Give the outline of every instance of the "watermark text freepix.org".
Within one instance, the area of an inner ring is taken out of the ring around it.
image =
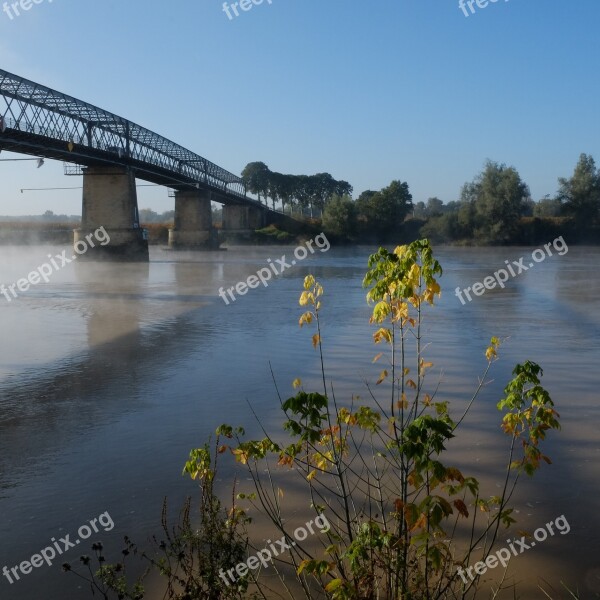
[[[95,248],[94,237],[103,247],[110,242],[110,237],[102,225],[92,234],[85,235],[85,240],[80,240],[75,243],[74,248],[75,254],[68,258],[66,249],[60,254],[53,257],[49,253],[50,263],[44,263],[35,270],[30,272],[26,278],[19,279],[18,281],[7,286],[0,284],[0,293],[3,294],[7,301],[11,302],[10,292],[16,300],[18,294],[15,290],[16,287],[20,292],[26,292],[31,285],[37,285],[42,278],[45,283],[49,283],[49,277],[55,270],[57,271],[68,264],[87,251],[88,245]],[[56,262],[60,260],[60,265]]]
[[[491,3],[495,3],[500,0],[459,0],[458,5],[463,12],[466,18],[467,17],[476,12],[473,5],[475,5],[481,9],[487,7]],[[467,5],[470,10],[470,15],[467,9]],[[510,0],[505,0],[506,3]]]
[[[3,566],[2,575],[8,580],[11,585],[20,580],[21,576],[30,574],[34,568],[38,568],[46,564],[51,567],[54,560],[61,555],[70,549],[75,548],[83,540],[87,540],[94,533],[98,533],[100,530],[99,525],[106,532],[111,531],[114,527],[114,523],[107,510],[106,511],[82,526],[77,530],[78,539],[71,541],[70,534],[58,539],[58,542],[55,537],[51,538],[52,545],[47,546],[38,553],[31,556],[30,560],[23,561],[18,565],[10,568]]]
[[[272,543],[271,540],[267,540],[269,547],[261,550],[255,555],[249,557],[246,562],[237,563],[236,567],[230,569],[226,572],[222,568],[219,573],[219,577],[229,586],[236,581],[237,578],[245,576],[248,572],[256,569],[260,566],[267,568],[272,560],[283,552],[290,549],[296,545],[296,541],[287,542],[288,538],[284,536]],[[323,513],[316,518],[306,523],[304,527],[298,527],[293,533],[295,540],[300,541],[306,540],[309,532],[312,534],[316,533],[313,527],[313,523],[320,533],[327,533],[331,527],[329,522]],[[237,577],[233,573],[237,573]]]
[[[307,241],[305,245],[298,246],[294,251],[294,258],[288,263],[285,255],[275,261],[267,260],[269,266],[262,268],[254,275],[249,276],[245,282],[240,282],[225,291],[223,287],[219,288],[218,295],[222,298],[226,305],[230,303],[227,297],[227,293],[233,302],[236,300],[234,292],[241,296],[246,294],[249,289],[257,288],[261,282],[266,287],[268,287],[268,282],[274,276],[281,275],[285,270],[290,268],[306,258],[310,252],[311,254],[315,252],[314,244],[322,252],[327,252],[330,248],[330,244],[324,233],[321,233],[312,240]]]
[[[524,536],[517,540],[507,540],[508,548],[504,547],[493,554],[489,554],[484,562],[480,561],[473,566],[465,568],[458,568],[457,572],[465,584],[470,583],[465,576],[465,572],[473,582],[476,576],[472,574],[473,569],[477,575],[483,575],[488,569],[492,569],[496,567],[500,564],[506,568],[510,559],[535,546],[536,542],[532,541],[526,544],[526,537]],[[551,521],[544,526],[536,529],[533,536],[537,542],[543,542],[547,539],[549,531],[551,536],[555,535],[554,526],[562,536],[570,532],[570,525],[563,514],[553,522]]]
[[[6,13],[10,20],[20,16],[22,11],[28,11],[35,5],[41,4],[46,0],[20,0],[16,1],[7,1],[3,3],[2,10]],[[47,0],[48,3],[52,3],[53,0]]]
[[[528,265],[523,264],[526,258],[522,257],[517,261],[512,261],[511,265],[507,259],[505,262],[507,269],[502,268],[493,273],[493,276],[484,277],[483,283],[478,282],[462,290],[458,286],[455,291],[455,294],[460,300],[463,305],[465,304],[462,294],[464,293],[469,302],[473,299],[470,294],[471,290],[476,296],[480,296],[484,294],[486,290],[492,290],[498,285],[503,289],[505,283],[509,278],[509,272],[512,277],[515,277],[535,266],[535,263],[539,263],[545,260],[546,254],[552,256],[551,246],[561,257],[568,252],[568,247],[561,235],[550,243],[545,244],[543,248],[538,248],[532,252],[531,259],[535,262],[529,262]],[[516,273],[514,267],[519,270]]]
[[[223,12],[225,12],[229,20],[233,20],[232,11],[236,18],[237,17],[241,16],[237,9],[239,5],[239,7],[242,11],[246,12],[253,8],[253,6],[262,4],[264,0],[239,0],[239,2],[234,2],[230,4],[226,1],[223,4]],[[270,5],[272,4],[272,0],[265,0]]]

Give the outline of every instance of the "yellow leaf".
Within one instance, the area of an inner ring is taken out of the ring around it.
[[[403,318],[407,318],[409,314],[409,308],[407,302],[403,302],[398,305],[397,309],[398,313],[398,316]]]
[[[433,366],[433,362],[425,362],[422,358],[420,362],[419,372],[421,376],[423,376],[427,368],[429,368]]]
[[[304,324],[310,324],[312,321],[313,316],[311,312],[307,311],[306,313],[302,314],[299,320],[299,324],[301,328]]]
[[[427,517],[425,513],[421,513],[420,517],[419,518],[410,529],[412,531],[419,528],[423,528],[424,529],[427,525]]]
[[[410,485],[413,486],[415,485],[415,471],[413,470],[408,474],[407,479]]]
[[[316,348],[320,341],[320,337],[319,334],[314,334],[312,338],[312,343],[314,348]]]
[[[384,353],[380,353],[378,354],[374,357],[372,362],[374,363],[378,361],[381,357],[383,354]]]
[[[277,464],[280,465],[288,465],[291,467],[293,464],[293,458],[290,456],[285,455],[281,455]]]
[[[400,409],[407,409],[408,407],[408,402],[407,398],[406,393],[402,392],[401,398],[397,403],[397,407]]]
[[[233,449],[232,452],[234,455],[237,461],[244,465],[247,464],[248,456],[246,452],[240,449]]]
[[[419,285],[420,267],[418,264],[414,263],[411,268],[407,276],[408,281],[410,282],[413,287],[417,287]]]
[[[381,301],[377,303],[373,310],[373,321],[380,323],[384,321],[386,317],[390,312],[390,306],[386,301]]]
[[[317,472],[316,470],[312,470],[307,476],[307,480],[311,481],[315,476],[316,476]]]
[[[378,385],[383,382],[388,375],[388,371],[384,369],[380,374],[380,376],[377,382],[376,381],[376,385]]]
[[[487,349],[485,353],[487,360],[490,361],[493,359],[497,358],[497,350],[500,345],[500,340],[495,336],[490,339],[490,345]]]
[[[374,342],[379,343],[382,341],[386,341],[391,344],[392,340],[392,336],[390,330],[386,328],[381,328],[373,334]]]
[[[310,560],[308,559],[304,559],[300,564],[297,571],[297,574],[300,575],[305,568],[310,564]]]
[[[292,384],[295,389],[299,388],[302,384],[301,380],[298,378],[296,378],[293,382]]]
[[[305,306],[308,304],[310,295],[309,292],[305,291],[301,294],[299,301],[299,303],[301,306]]]
[[[338,588],[343,587],[343,580],[339,578],[336,578],[329,582],[325,587],[325,591],[331,594],[335,592]]]

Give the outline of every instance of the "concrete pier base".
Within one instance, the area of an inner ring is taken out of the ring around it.
[[[138,261],[149,261],[148,244],[144,231],[140,228],[135,178],[131,171],[122,167],[110,166],[108,167],[89,167],[85,169],[83,177],[82,220],[81,228],[74,231],[74,251],[81,259],[88,260]],[[88,244],[84,252],[84,244]]]
[[[175,192],[175,208],[174,227],[169,230],[169,247],[173,249],[209,249],[214,247],[217,239],[216,234],[212,227],[212,214],[210,192],[201,190],[183,190]]]
[[[148,242],[142,229],[126,229],[104,228],[109,239],[109,243],[99,243],[106,238],[100,229],[85,229],[81,228],[74,230],[74,245],[75,253],[79,255],[81,259],[98,261],[102,260],[132,262],[148,262],[149,258]],[[85,253],[82,249],[87,246]]]

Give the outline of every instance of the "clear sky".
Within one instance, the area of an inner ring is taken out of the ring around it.
[[[408,181],[415,202],[435,195],[446,202],[458,198],[462,184],[478,174],[487,158],[515,166],[537,199],[556,192],[558,176],[570,176],[581,151],[592,154],[600,163],[599,0],[498,0],[466,16],[454,0],[270,0],[228,19],[221,0],[39,0],[16,18],[0,11],[0,67],[105,108],[160,133],[238,174],[249,161],[262,160],[274,171],[308,174],[325,171],[354,185],[355,197],[364,189],[379,189],[395,178]],[[82,178],[62,176],[62,163],[48,162],[39,170],[33,162],[0,162],[0,214],[81,213],[81,190],[19,192],[21,188],[79,186]],[[173,208],[164,188],[139,188],[139,207],[161,211]]]

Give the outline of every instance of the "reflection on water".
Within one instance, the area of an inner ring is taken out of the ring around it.
[[[317,362],[306,331],[298,330],[298,296],[304,275],[311,271],[323,282],[326,294],[323,316],[328,371],[342,400],[362,390],[363,380],[374,380],[368,311],[360,284],[370,248],[334,249],[315,256],[226,306],[217,295],[218,287],[235,285],[289,248],[234,249],[215,253],[175,253],[153,250],[150,265],[70,265],[14,302],[0,305],[5,342],[0,367],[0,567],[16,565],[47,545],[51,537],[74,531],[91,518],[108,510],[116,527],[101,538],[116,550],[125,533],[142,541],[157,529],[163,495],[168,494],[174,505],[195,488],[179,474],[190,448],[201,444],[222,421],[254,427],[248,403],[268,422],[276,422],[277,399],[270,376],[271,365],[284,394],[291,393],[290,382],[299,375],[307,385],[318,383]],[[452,291],[471,285],[529,251],[525,249],[441,249],[437,253],[444,268],[442,300],[425,321],[425,333],[432,343],[427,354],[443,372],[440,396],[464,404],[485,364],[482,351],[492,334],[507,339],[493,376],[451,450],[459,466],[483,479],[490,494],[496,493],[495,466],[501,464],[505,445],[495,405],[515,363],[530,358],[545,367],[544,383],[556,401],[563,420],[563,431],[551,440],[548,451],[555,461],[532,481],[523,481],[516,500],[520,528],[532,530],[564,513],[572,527],[570,534],[549,540],[510,565],[519,580],[531,585],[545,579],[558,589],[560,579],[600,592],[598,546],[600,517],[594,511],[600,484],[597,387],[597,366],[600,355],[600,281],[595,272],[600,250],[572,248],[565,256],[551,258],[463,307]],[[77,596],[77,583],[56,566],[39,568],[12,586],[0,577],[0,598],[88,598],[83,588]],[[0,281],[12,282],[61,249],[39,247],[4,251]],[[542,597],[527,586],[526,598]],[[64,558],[76,561],[79,549]]]

